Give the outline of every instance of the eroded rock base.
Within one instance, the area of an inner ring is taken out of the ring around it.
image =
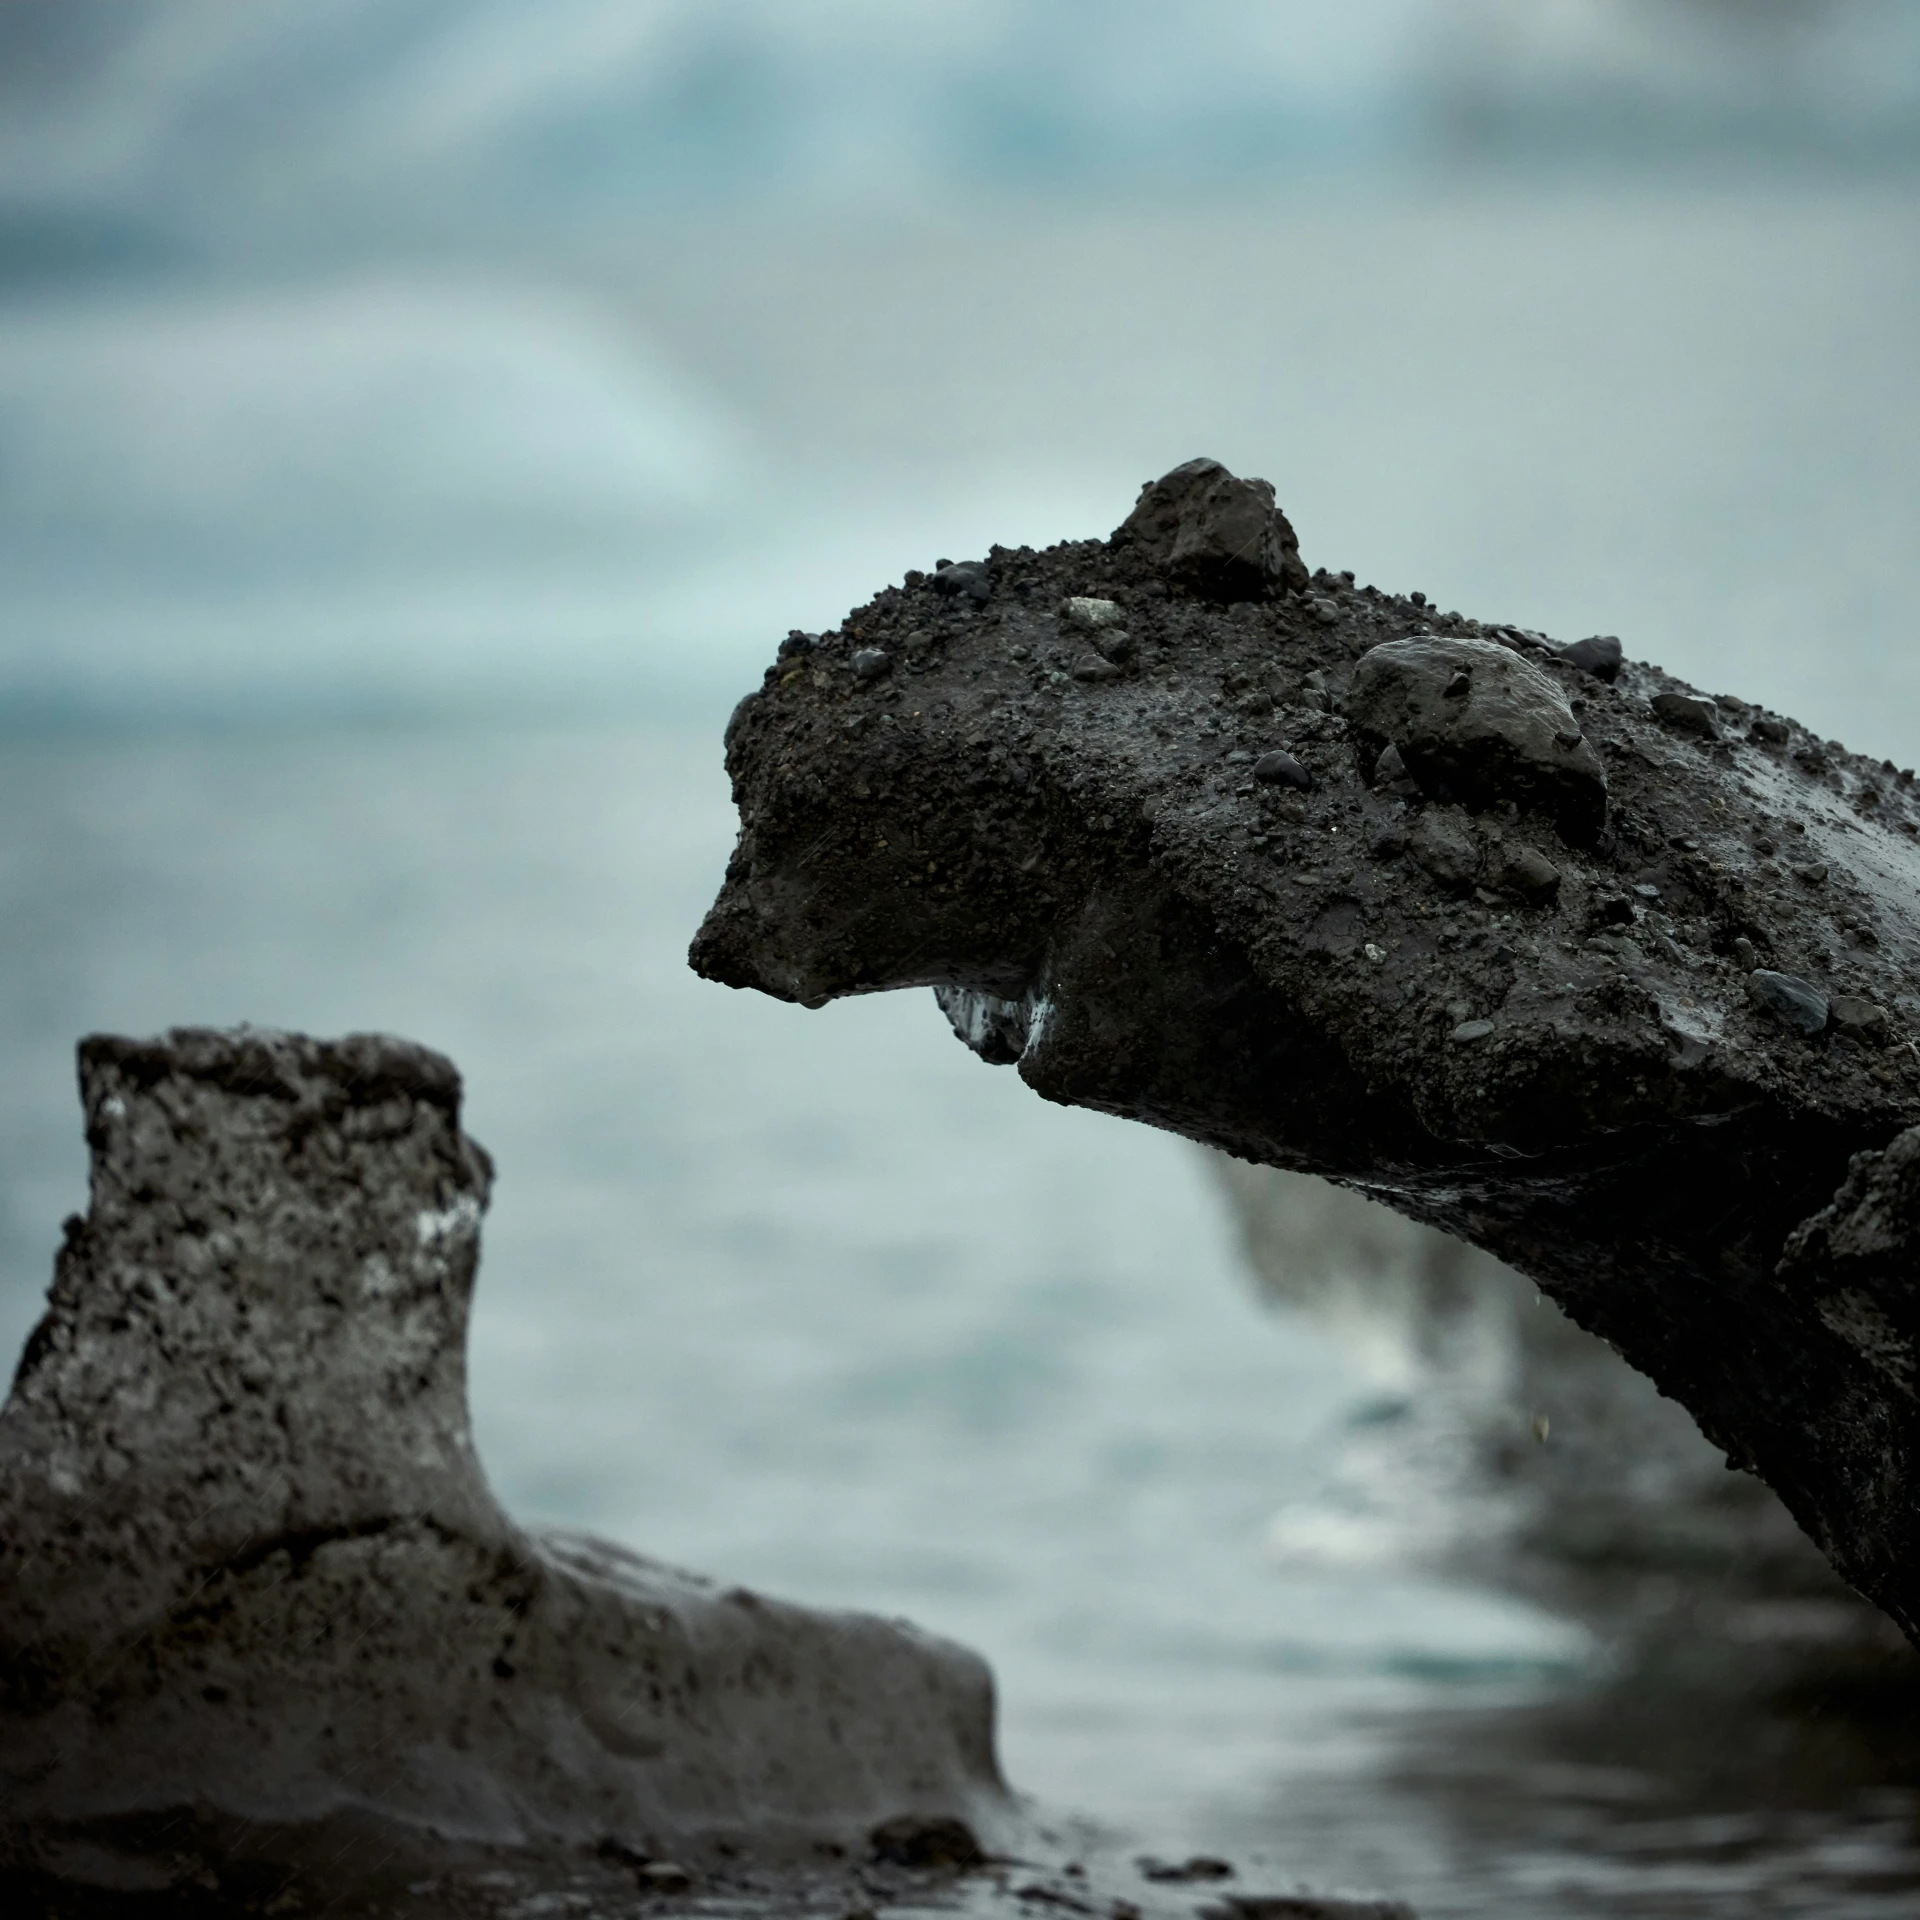
[[[244,1900],[260,1875],[311,1879],[337,1831],[336,1867],[373,1900],[394,1862],[431,1881],[431,1860],[585,1854],[664,1897],[683,1868],[865,1858],[873,1831],[893,1819],[945,1820],[998,1845],[1023,1828],[994,1759],[992,1678],[978,1657],[898,1622],[797,1608],[705,1581],[584,1536],[518,1529],[495,1504],[471,1446],[465,1395],[465,1333],[491,1167],[460,1129],[458,1075],[427,1050],[371,1035],[333,1043],[248,1031],[85,1042],[79,1061],[93,1171],[89,1214],[69,1222],[47,1314],[29,1341],[0,1421],[0,1864],[20,1885],[90,1887],[99,1899]]]

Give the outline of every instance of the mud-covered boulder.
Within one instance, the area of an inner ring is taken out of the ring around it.
[[[1308,579],[1292,526],[1276,505],[1273,485],[1262,479],[1236,477],[1218,462],[1202,458],[1185,463],[1143,488],[1135,507],[1113,538],[1191,590],[1224,602],[1252,598],[1274,590],[1303,587]]]
[[[1429,798],[1487,808],[1506,801],[1547,811],[1570,842],[1590,844],[1606,824],[1607,777],[1560,687],[1549,675],[1500,644],[1477,639],[1422,636],[1378,644],[1361,657],[1354,669],[1345,709],[1348,722],[1368,741],[1395,746],[1408,773]]]

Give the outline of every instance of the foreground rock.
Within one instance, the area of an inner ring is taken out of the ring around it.
[[[1012,1811],[994,1761],[992,1681],[982,1661],[898,1622],[808,1611],[702,1581],[581,1535],[523,1532],[496,1505],[473,1452],[465,1398],[465,1329],[491,1167],[458,1126],[459,1079],[445,1059],[398,1040],[180,1031],[156,1043],[94,1038],[80,1051],[93,1189],[88,1217],[70,1221],[48,1312],[29,1342],[0,1422],[0,1871],[134,1891],[253,1889],[329,1861],[328,1900],[348,1870],[410,1881],[428,1863],[487,1861],[490,1850],[571,1850],[635,1898],[721,1881],[741,1859],[868,1855],[871,1830],[1006,1832]]]
[[[1920,822],[1911,779],[1732,696],[1703,696],[1599,637],[1570,649],[1321,572],[1298,587],[1277,511],[1252,567],[1191,572],[1218,493],[1217,547],[1247,553],[1246,498],[1183,469],[1142,500],[1159,534],[990,553],[961,595],[911,573],[825,636],[796,635],[728,730],[742,838],[692,959],[706,976],[812,1006],[844,994],[932,985],[960,1036],[1050,1098],[1147,1120],[1252,1160],[1328,1176],[1497,1254],[1684,1404],[1732,1464],[1762,1474],[1844,1577],[1920,1635],[1920,1322],[1905,1228],[1920,1182],[1906,1129],[1920,1122],[1920,1053],[1912,1042]],[[1065,605],[1095,599],[1120,610],[1093,629]],[[1301,777],[1258,777],[1281,754]]]

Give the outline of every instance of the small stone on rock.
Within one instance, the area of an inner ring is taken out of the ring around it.
[[[1122,668],[1105,659],[1094,659],[1078,662],[1073,669],[1073,677],[1079,681],[1093,683],[1109,681],[1122,677]]]
[[[1623,650],[1619,638],[1609,635],[1597,635],[1575,642],[1563,650],[1559,657],[1567,663],[1609,684],[1617,680],[1623,660]]]
[[[963,595],[980,604],[990,597],[991,587],[984,569],[974,563],[942,563],[934,575],[932,583],[936,591],[949,595]]]
[[[1494,1024],[1491,1020],[1479,1019],[1463,1022],[1452,1029],[1450,1037],[1456,1043],[1471,1043],[1485,1038],[1494,1032]]]
[[[1202,458],[1185,463],[1144,487],[1132,512],[1113,537],[1196,592],[1223,601],[1255,599],[1275,587],[1305,588],[1308,577],[1292,527],[1276,505],[1272,486],[1264,480],[1238,478],[1216,461]]]
[[[986,1856],[971,1829],[960,1819],[942,1816],[902,1815],[879,1825],[869,1834],[870,1855],[875,1862],[920,1869],[945,1867],[967,1869],[983,1864]]]
[[[1829,1017],[1835,1032],[1864,1044],[1883,1045],[1891,1036],[1890,1018],[1885,1008],[1862,997],[1853,995],[1837,995],[1830,1002]]]
[[[1712,739],[1719,737],[1718,710],[1712,702],[1698,697],[1669,691],[1656,695],[1651,702],[1652,712],[1662,723],[1677,730]]]
[[[1383,786],[1406,777],[1406,767],[1397,747],[1389,743],[1376,760],[1373,771],[1373,785]]]
[[[1252,765],[1255,779],[1266,784],[1282,786],[1302,791],[1312,790],[1313,782],[1311,774],[1292,754],[1277,749],[1261,755]]]
[[[1423,813],[1407,839],[1413,860],[1438,883],[1452,890],[1463,890],[1471,885],[1480,863],[1480,848],[1463,822],[1436,809]]]
[[[873,680],[887,673],[891,665],[890,657],[880,648],[861,648],[852,653],[850,664],[856,679],[863,681]]]
[[[1755,969],[1748,976],[1750,998],[1756,1006],[1809,1038],[1820,1033],[1828,1024],[1830,1005],[1827,996],[1811,983],[1799,977],[1768,969]]]
[[[1089,632],[1124,624],[1124,612],[1117,602],[1109,599],[1081,596],[1070,596],[1062,604],[1062,615],[1070,623]]]
[[[1533,847],[1520,847],[1508,853],[1501,866],[1498,877],[1500,887],[1509,894],[1533,904],[1542,904],[1556,897],[1561,884],[1561,872]]]
[[[655,1893],[679,1893],[689,1891],[693,1883],[692,1876],[686,1868],[669,1861],[655,1861],[639,1868],[636,1876],[643,1888]]]
[[[1358,732],[1396,745],[1411,775],[1428,796],[1486,808],[1506,801],[1546,805],[1569,842],[1591,843],[1605,827],[1607,777],[1589,742],[1563,747],[1558,736],[1577,730],[1564,693],[1547,672],[1493,642],[1428,636],[1377,644],[1357,662],[1346,702],[1346,718]],[[1464,696],[1452,691],[1463,677],[1469,684]]]
[[[1784,745],[1790,739],[1791,729],[1787,723],[1769,715],[1759,715],[1752,720],[1749,727],[1750,738],[1769,744]]]

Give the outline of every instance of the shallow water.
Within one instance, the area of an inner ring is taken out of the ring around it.
[[[1287,1883],[1374,1885],[1437,1915],[1905,1915],[1919,1899],[1910,1701],[1885,1673],[1786,1697],[1714,1624],[1647,1675],[1610,1683],[1583,1632],[1517,1601],[1403,1571],[1274,1561],[1267,1523],[1321,1488],[1373,1390],[1322,1333],[1256,1306],[1206,1173],[1182,1142],[1039,1101],[956,1046],[927,995],[800,1012],[694,981],[682,958],[732,838],[717,740],[727,707],[789,624],[821,625],[909,564],[1111,526],[1143,477],[1203,448],[1279,482],[1312,560],[1573,635],[1591,630],[1907,762],[1915,755],[1920,289],[1911,205],[1891,189],[1696,189],[1610,197],[1496,189],[1132,209],[969,208],[940,223],[664,225],[594,258],[86,294],[1,309],[0,696],[131,710],[494,702],[496,718],[461,724],[183,723],[0,738],[0,1343],[24,1337],[85,1174],[70,1055],[79,1032],[236,1022],[405,1032],[449,1051],[467,1074],[469,1127],[501,1164],[475,1320],[472,1387],[482,1453],[509,1506],[794,1597],[905,1613],[987,1652],[1000,1676],[1008,1772],[1048,1805],[1088,1810],[1161,1852],[1214,1847]],[[538,726],[499,720],[503,687],[583,710],[597,688],[605,717]],[[415,373],[470,318],[464,376],[422,389]]]

